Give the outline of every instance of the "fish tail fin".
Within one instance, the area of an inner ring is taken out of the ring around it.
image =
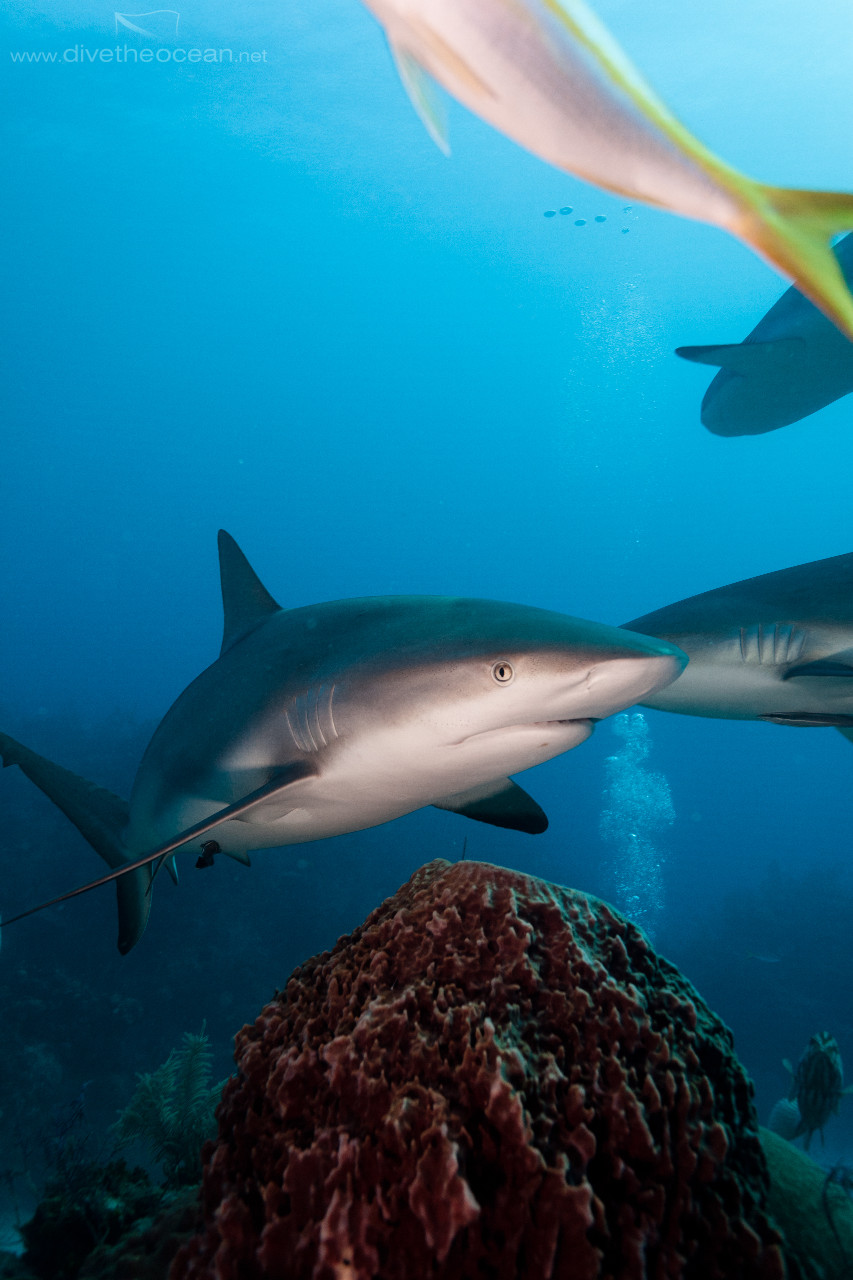
[[[793,280],[799,290],[827,315],[847,337],[853,340],[853,298],[829,242],[836,234],[853,229],[853,194],[784,188],[755,183],[746,200],[741,234],[767,259]]]
[[[128,804],[118,796],[57,765],[27,748],[7,735],[0,733],[0,756],[4,768],[15,764],[66,816],[111,869],[116,869],[129,859],[121,838],[128,819]],[[125,955],[142,936],[150,911],[150,868],[145,866],[116,880],[119,921],[118,948]]]

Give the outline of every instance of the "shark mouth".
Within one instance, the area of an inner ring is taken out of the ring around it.
[[[491,729],[481,731],[467,736],[454,744],[459,746],[474,742],[479,742],[493,737],[498,738],[504,738],[510,735],[535,732],[540,733],[577,726],[591,732],[596,722],[592,717],[567,719],[533,722],[523,722],[501,726]]]

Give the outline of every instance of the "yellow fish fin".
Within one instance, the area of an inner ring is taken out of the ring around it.
[[[451,154],[447,135],[446,116],[443,105],[436,92],[435,83],[429,74],[409,51],[389,40],[389,45],[403,85],[416,111],[434,142],[447,157]]]
[[[781,188],[759,184],[736,175],[731,184],[743,204],[743,223],[735,230],[763,256],[793,280],[799,290],[827,315],[847,337],[853,340],[853,299],[829,242],[836,233],[853,229],[853,194]]]
[[[853,229],[853,194],[779,188],[758,183],[721,161],[683,126],[655,94],[595,14],[580,0],[541,0],[545,8],[590,55],[610,81],[630,98],[638,110],[719,184],[733,194],[741,213],[738,225],[729,228],[796,283],[797,287],[853,341],[853,299],[829,244],[837,232]]]

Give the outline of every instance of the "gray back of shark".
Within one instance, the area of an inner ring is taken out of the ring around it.
[[[705,393],[701,408],[701,422],[710,432],[727,437],[767,433],[805,418],[853,390],[853,344],[794,286],[787,290],[741,344],[678,347],[675,354],[692,362],[721,367]],[[833,249],[849,286],[853,286],[853,233],[841,240]]]
[[[587,739],[595,721],[643,698],[680,674],[686,659],[674,646],[614,628],[523,605],[449,597],[385,597],[338,601],[285,611],[276,604],[229,535],[221,533],[220,556],[225,623],[221,655],[179,697],[154,734],[138,770],[129,806],[0,734],[4,764],[17,764],[68,815],[110,866],[120,888],[120,950],[128,951],[144,930],[150,903],[151,863],[182,849],[200,853],[205,866],[220,852],[246,862],[252,849],[293,844],[361,830],[432,804],[490,824],[537,834],[548,826],[543,810],[508,776],[552,758]]]
[[[685,651],[690,659],[687,669],[674,683],[643,701],[653,708],[693,715],[737,719],[754,719],[798,727],[836,727],[849,737],[853,731],[853,552],[752,578],[691,597],[624,624],[631,630],[667,639]]]

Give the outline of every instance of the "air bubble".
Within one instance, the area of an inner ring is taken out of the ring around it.
[[[604,223],[606,220],[606,216],[602,215],[596,215],[595,220],[598,223]]]
[[[586,225],[586,219],[579,219],[575,221],[574,225],[579,227]]]
[[[549,218],[553,218],[556,214],[556,210],[550,209],[545,211],[544,212],[544,217]]]
[[[568,215],[573,212],[573,208],[569,206],[563,207],[559,209],[560,215]]]

